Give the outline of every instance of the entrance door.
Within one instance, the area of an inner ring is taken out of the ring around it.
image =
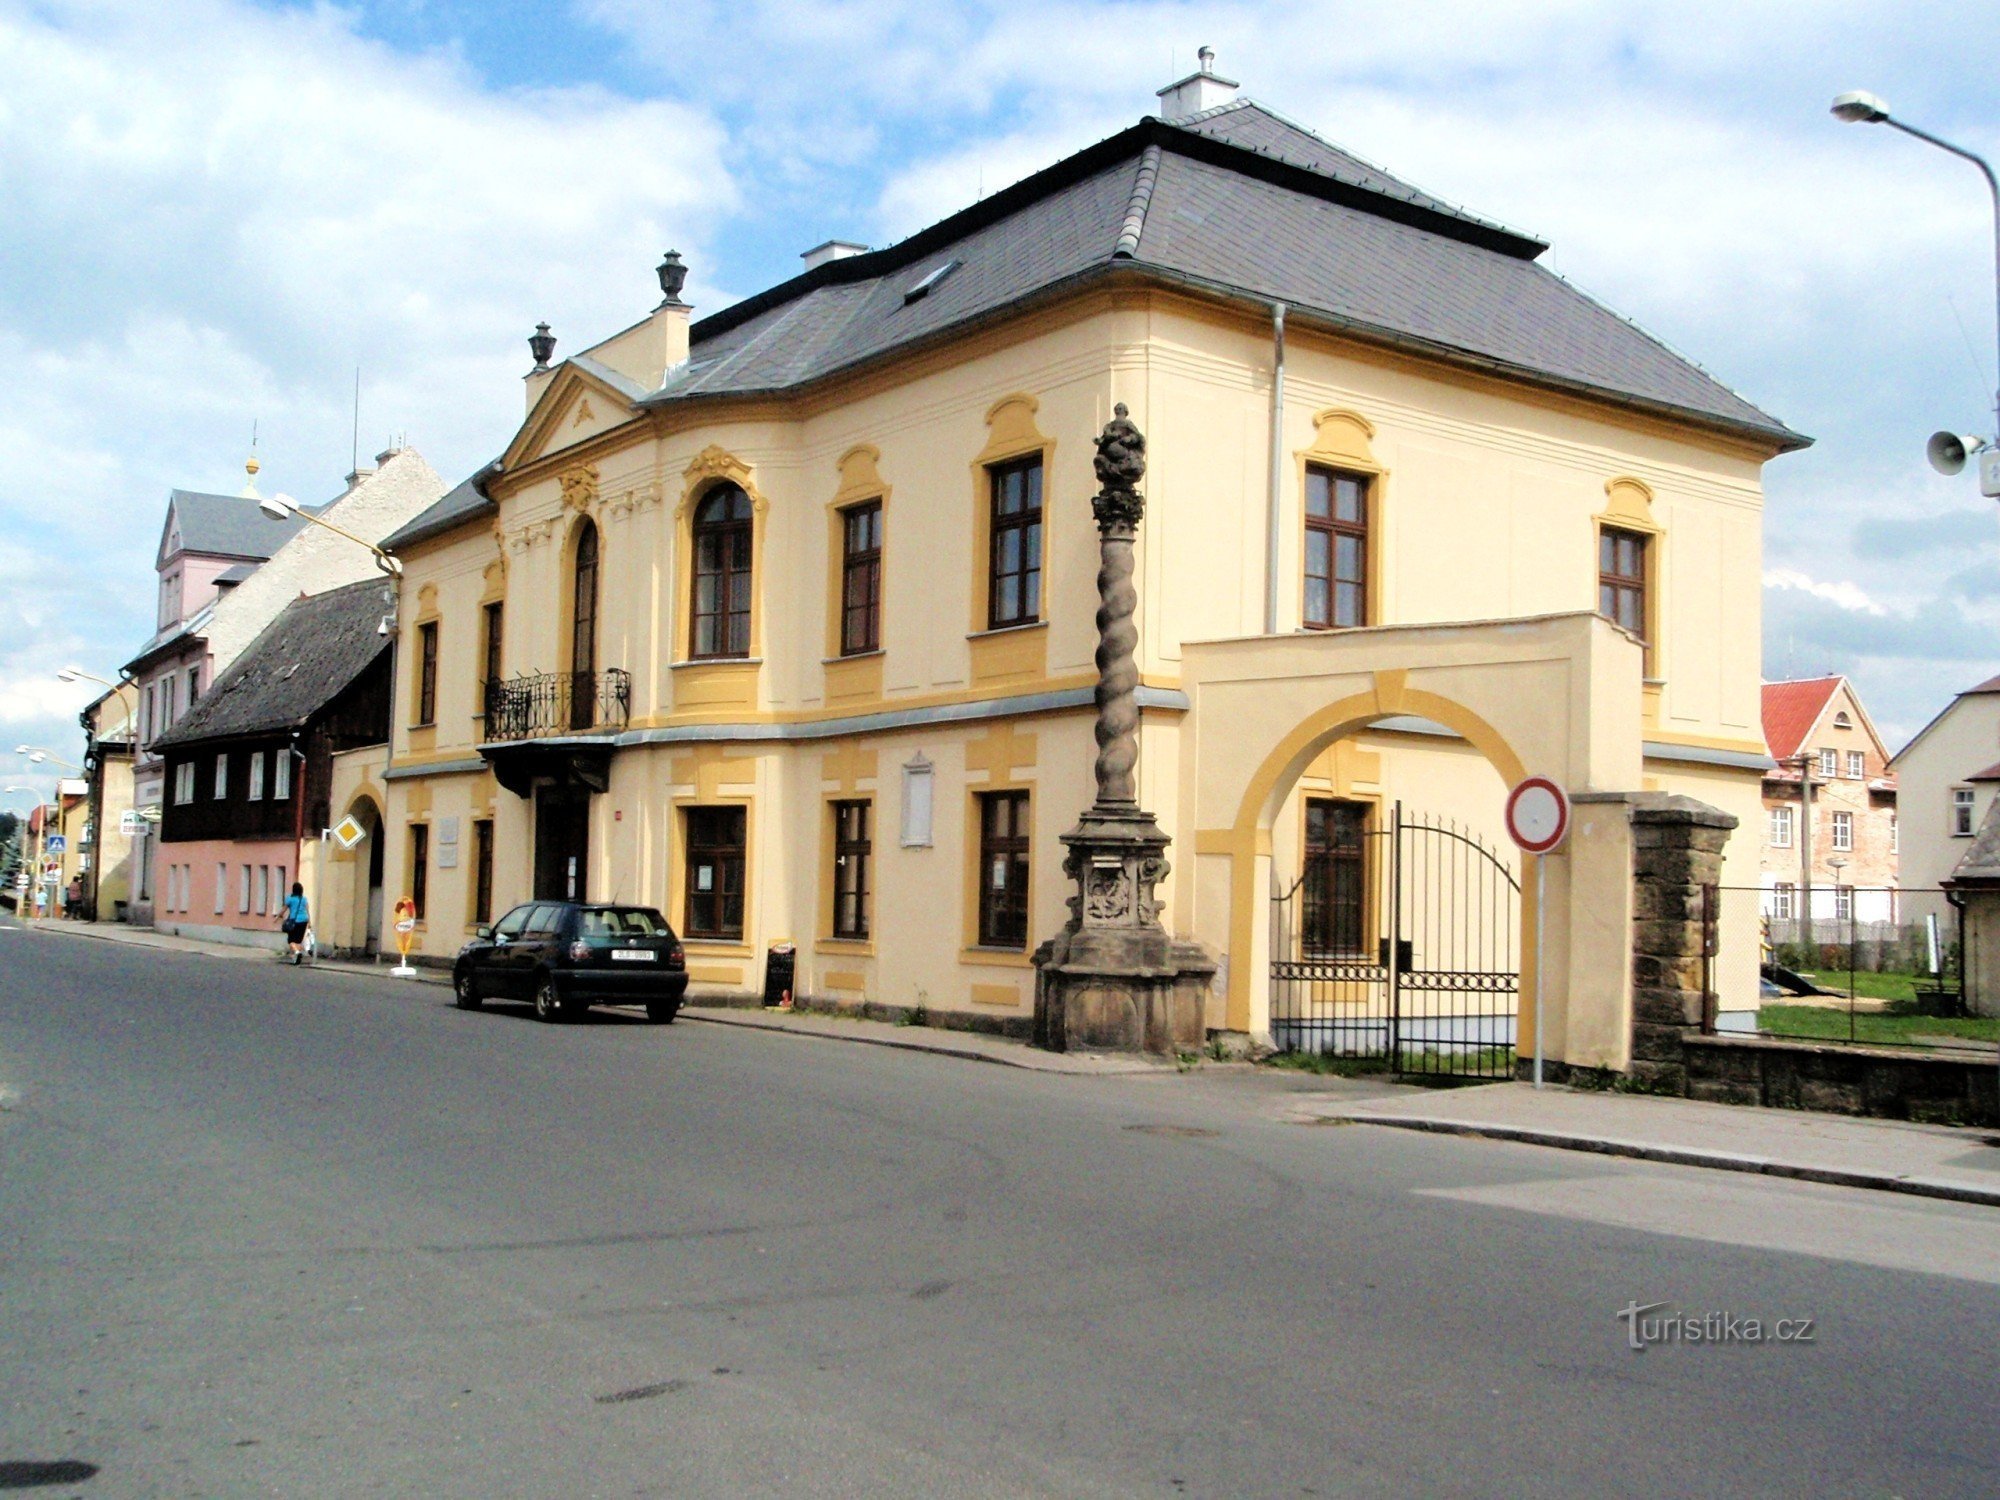
[[[543,786],[536,789],[535,874],[533,895],[537,900],[585,901],[588,851],[589,793],[581,788]]]
[[[364,954],[370,957],[378,956],[381,950],[384,909],[384,843],[382,826],[379,820],[372,820],[366,834],[368,849],[368,882],[365,907]]]
[[[1446,820],[1406,814],[1396,803],[1385,829],[1369,829],[1364,804],[1309,800],[1305,869],[1275,902],[1271,975],[1271,1027],[1279,1049],[1380,1060],[1395,1072],[1476,1077],[1512,1077],[1518,992],[1519,886],[1507,858],[1498,849]]]

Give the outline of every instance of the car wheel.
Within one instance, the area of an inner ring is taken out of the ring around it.
[[[534,993],[533,1004],[535,1017],[544,1023],[555,1023],[564,1017],[564,1007],[558,994],[552,977],[545,974],[539,978]]]
[[[454,994],[457,1007],[466,1010],[477,1010],[483,1006],[483,998],[479,993],[476,980],[469,968],[461,964],[456,971],[454,977]]]
[[[680,1000],[652,1000],[647,1003],[647,1013],[649,1021],[656,1024],[669,1024],[674,1021],[680,1008]]]

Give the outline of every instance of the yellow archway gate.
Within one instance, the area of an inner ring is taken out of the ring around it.
[[[1193,813],[1195,866],[1189,917],[1197,935],[1225,955],[1223,991],[1210,1023],[1228,1031],[1269,1036],[1271,938],[1263,907],[1271,882],[1273,821],[1307,767],[1334,741],[1387,720],[1421,719],[1448,729],[1476,749],[1509,787],[1532,772],[1552,776],[1579,801],[1566,850],[1549,858],[1544,953],[1536,951],[1533,882],[1525,879],[1520,911],[1523,997],[1542,981],[1548,1057],[1581,1066],[1621,1068],[1628,1062],[1631,1030],[1631,832],[1623,801],[1595,802],[1592,794],[1630,794],[1642,787],[1642,652],[1631,636],[1594,614],[1576,613],[1483,622],[1384,627],[1198,643],[1185,647],[1182,678],[1192,706],[1181,733],[1182,827]],[[1533,1046],[1531,1008],[1524,1003],[1516,1032],[1523,1051]]]

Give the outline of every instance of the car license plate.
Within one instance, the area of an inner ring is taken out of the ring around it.
[[[625,949],[614,949],[610,951],[610,956],[613,961],[634,962],[657,962],[657,955],[649,950]]]

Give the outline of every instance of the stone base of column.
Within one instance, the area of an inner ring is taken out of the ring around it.
[[[1206,1001],[1217,964],[1200,943],[1166,940],[1162,964],[1154,968],[1092,960],[1093,956],[1072,951],[1060,958],[1061,937],[1044,944],[1035,954],[1037,973],[1033,1044],[1048,1050],[1146,1053],[1166,1057],[1201,1050],[1206,1038]]]
[[[1160,923],[1153,888],[1167,874],[1166,838],[1149,814],[1131,804],[1093,806],[1063,839],[1069,850],[1064,870],[1077,884],[1068,925],[1033,955],[1037,971],[1034,1042],[1045,1049],[1138,1052],[1167,1056],[1200,1049],[1205,1039],[1206,997],[1217,963],[1199,943],[1174,940]]]

